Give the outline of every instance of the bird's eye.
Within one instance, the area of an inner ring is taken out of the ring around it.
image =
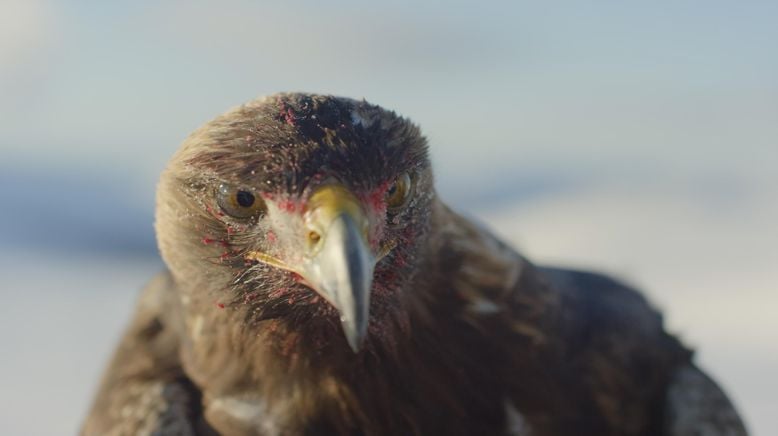
[[[386,192],[386,200],[387,208],[391,211],[397,211],[406,205],[412,194],[412,181],[410,175],[406,172],[400,175],[393,183]]]
[[[222,184],[218,186],[217,195],[217,202],[220,208],[227,214],[235,218],[243,219],[261,216],[266,212],[266,204],[262,199],[249,190],[236,188],[226,184]]]

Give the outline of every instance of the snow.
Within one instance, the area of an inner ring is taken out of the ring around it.
[[[8,252],[4,250],[0,252],[0,274],[3,278],[3,287],[0,291],[3,303],[0,307],[0,341],[3,345],[0,372],[0,434],[32,435],[75,434],[86,412],[102,371],[133,307],[136,293],[150,277],[162,268],[159,260],[134,257],[124,258],[54,252]]]

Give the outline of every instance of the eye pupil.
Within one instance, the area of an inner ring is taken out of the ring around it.
[[[220,184],[217,189],[216,194],[216,201],[221,210],[231,217],[239,219],[244,219],[254,217],[259,217],[267,211],[266,205],[261,196],[259,197],[251,191],[245,188],[241,189],[235,188],[227,184]]]
[[[239,206],[246,208],[250,207],[255,203],[255,198],[253,194],[249,192],[245,191],[238,191],[236,195],[236,201]]]

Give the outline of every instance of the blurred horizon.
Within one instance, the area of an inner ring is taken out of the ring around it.
[[[778,364],[778,322],[770,310],[778,301],[778,57],[774,54],[778,33],[778,2],[662,2],[645,4],[503,1],[475,4],[461,1],[327,2],[196,1],[96,3],[44,0],[0,0],[0,272],[7,280],[0,294],[9,302],[0,311],[0,337],[9,349],[0,383],[8,388],[0,397],[0,430],[12,434],[46,434],[77,427],[139,288],[161,267],[153,232],[154,190],[166,162],[189,132],[232,107],[262,95],[298,90],[363,98],[415,120],[428,138],[441,198],[463,214],[485,223],[533,261],[611,272],[640,288],[667,314],[668,327],[698,349],[698,360],[726,389],[740,407],[754,436],[775,433],[772,367]],[[50,423],[35,418],[41,407],[54,410]]]

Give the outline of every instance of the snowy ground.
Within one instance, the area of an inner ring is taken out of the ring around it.
[[[56,435],[75,434],[87,407],[101,371],[125,323],[137,291],[149,277],[161,268],[161,263],[152,259],[76,255],[61,253],[3,252],[0,256],[0,272],[3,278],[3,287],[0,294],[4,303],[0,309],[0,341],[3,345],[0,372],[0,434],[15,435]]]
[[[712,213],[705,202],[687,195],[606,189],[543,197],[492,211],[481,218],[535,261],[596,268],[618,275],[646,290],[653,301],[669,315],[669,327],[698,349],[700,364],[719,379],[743,411],[754,435],[768,436],[775,433],[774,413],[778,404],[771,392],[778,390],[778,379],[772,375],[778,363],[775,341],[778,324],[773,312],[778,305],[778,250],[778,234],[772,228],[778,220],[778,207],[762,198],[743,199],[729,211]],[[154,258],[91,255],[38,251],[1,251],[0,270],[4,280],[0,310],[0,342],[4,347],[0,368],[0,434],[50,435],[74,433],[85,412],[100,372],[128,316],[136,293],[146,280],[162,267]]]

